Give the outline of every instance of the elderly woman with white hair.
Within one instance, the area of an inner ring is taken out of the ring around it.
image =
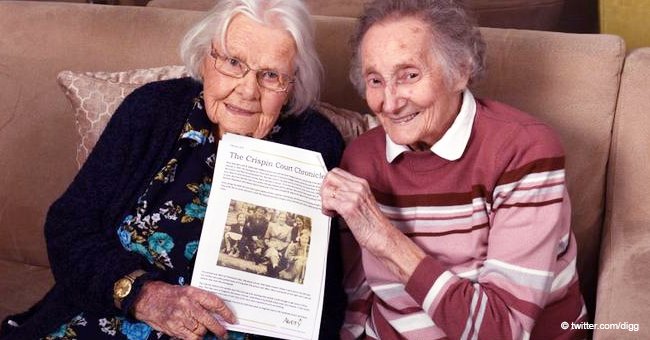
[[[236,322],[236,317],[218,296],[189,285],[211,185],[218,142],[225,133],[233,133],[319,151],[330,169],[339,164],[344,142],[334,126],[311,107],[319,95],[321,66],[315,51],[311,19],[303,3],[297,0],[221,0],[207,16],[186,34],[180,52],[193,77],[147,84],[129,95],[114,115],[89,158],[66,192],[50,208],[45,227],[50,263],[56,284],[43,300],[23,314],[9,317],[3,325],[1,339],[146,339],[224,337],[228,334],[215,315],[230,323]],[[329,253],[321,338],[336,338],[342,321],[345,297],[340,284],[340,258],[336,230],[332,230]]]
[[[353,41],[356,53],[351,78],[382,125],[355,139],[345,151],[340,168],[332,170],[326,177],[321,189],[323,207],[329,213],[338,213],[348,225],[341,233],[344,269],[344,285],[349,298],[342,338],[413,339],[558,339],[571,339],[585,335],[563,326],[587,320],[576,271],[576,242],[570,228],[570,202],[565,185],[564,154],[558,138],[548,126],[516,109],[494,101],[475,98],[467,86],[482,73],[484,46],[479,30],[471,22],[456,0],[377,0],[367,6]]]

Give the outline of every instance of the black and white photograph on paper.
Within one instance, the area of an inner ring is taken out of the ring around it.
[[[231,200],[229,207],[217,264],[221,266],[302,284],[304,280],[311,236],[311,218],[290,212],[236,200]]]

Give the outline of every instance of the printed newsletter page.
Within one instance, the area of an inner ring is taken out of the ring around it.
[[[319,153],[261,140],[226,133],[219,144],[214,176],[191,284],[216,293],[237,316],[238,324],[226,325],[228,329],[286,339],[317,339],[321,315],[330,221],[321,211],[319,189],[327,170]]]

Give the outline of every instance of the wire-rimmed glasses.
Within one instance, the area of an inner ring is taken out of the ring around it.
[[[244,62],[236,58],[220,54],[212,47],[211,56],[215,59],[214,66],[217,71],[227,76],[238,78],[242,78],[246,76],[250,70],[255,72],[257,84],[261,87],[268,90],[276,92],[287,92],[290,85],[295,82],[294,77],[288,75],[272,69],[253,69]]]

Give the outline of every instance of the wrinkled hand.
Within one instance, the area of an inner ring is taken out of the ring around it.
[[[389,221],[379,209],[375,199],[366,180],[355,176],[339,168],[335,168],[326,175],[320,190],[323,211],[325,215],[333,216],[337,213],[343,217],[360,246],[371,250],[383,247],[388,236],[393,228]]]
[[[343,217],[359,246],[367,250],[379,259],[399,280],[406,283],[419,263],[425,256],[423,250],[396,228],[380,210],[368,183],[365,179],[357,177],[339,168],[335,168],[326,175],[320,191],[323,213],[332,217],[337,213]]]
[[[219,336],[223,337],[226,333],[226,329],[218,322],[213,314],[217,314],[230,323],[236,322],[234,315],[221,299],[215,295],[204,290],[190,286],[181,286],[173,285],[159,281],[152,281],[144,284],[134,305],[134,317],[145,322],[155,329],[168,335],[184,339],[202,339],[205,334],[210,331]]]

